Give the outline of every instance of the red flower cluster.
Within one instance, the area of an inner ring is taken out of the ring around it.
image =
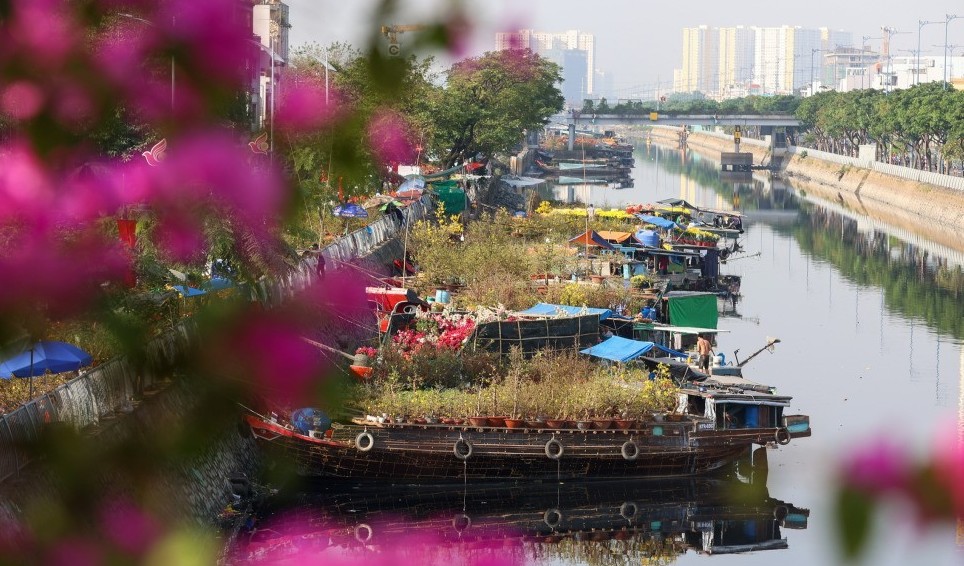
[[[474,320],[465,316],[458,321],[454,321],[438,316],[439,334],[436,347],[440,349],[445,349],[456,350],[460,349],[472,332],[476,325]]]
[[[369,358],[373,358],[377,357],[378,353],[377,349],[373,347],[367,346],[363,346],[357,348],[355,352],[357,354],[362,354],[368,356]]]
[[[424,320],[430,322],[426,324],[416,324],[417,328],[401,330],[392,339],[406,358],[420,351],[427,345],[431,345],[440,350],[456,350],[460,349],[476,326],[475,320],[469,317],[460,315],[451,317],[436,313],[429,313]]]

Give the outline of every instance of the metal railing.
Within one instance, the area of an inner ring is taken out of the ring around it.
[[[66,423],[79,430],[98,423],[103,418],[120,410],[131,407],[134,400],[143,397],[145,391],[163,382],[149,371],[137,371],[125,357],[118,357],[81,373],[75,378],[52,391],[31,400],[14,411],[0,416],[0,483],[17,475],[30,463],[28,454],[17,447],[37,439],[44,427],[52,423]],[[368,226],[355,231],[323,248],[322,253],[326,258],[344,261],[365,255],[386,241],[396,236],[401,228],[388,217],[382,217]],[[251,298],[270,307],[281,304],[294,293],[310,285],[314,276],[315,258],[304,258],[298,267],[282,279],[261,281],[250,288]],[[164,334],[152,340],[146,349],[148,367],[167,367],[198,340],[197,329],[192,319],[186,319]],[[403,210],[406,224],[425,217],[432,208],[427,196]]]

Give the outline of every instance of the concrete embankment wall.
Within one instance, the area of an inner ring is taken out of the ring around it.
[[[170,517],[177,517],[202,524],[210,524],[232,499],[228,478],[239,476],[253,477],[260,467],[260,454],[249,431],[244,427],[229,425],[219,430],[196,431],[204,447],[194,457],[173,462],[169,467],[150,472],[152,496],[161,511]],[[98,449],[110,450],[133,443],[144,446],[165,441],[165,429],[179,426],[184,415],[197,410],[195,398],[187,381],[180,381],[144,399],[129,413],[119,413],[103,420],[83,434],[96,439]],[[27,472],[0,484],[0,519],[15,525],[23,512],[44,502],[56,503],[61,501],[61,481],[41,462],[34,462],[27,468]],[[130,484],[130,477],[106,467],[96,471],[99,477],[85,477],[83,481],[102,486],[106,492],[115,493],[119,496],[136,493],[140,488]]]
[[[825,199],[835,201],[852,209],[856,212],[911,231],[931,241],[959,250],[964,250],[964,191],[901,178],[864,168],[825,161],[805,152],[804,148],[796,148],[794,152],[785,156],[778,175],[789,180],[794,187]],[[719,152],[733,151],[732,138],[692,132],[687,135],[687,147],[703,151],[719,160]],[[740,150],[754,153],[754,164],[767,163],[770,151],[759,140],[744,140]],[[653,128],[651,136],[661,143],[675,145],[678,141],[678,130],[667,128]]]

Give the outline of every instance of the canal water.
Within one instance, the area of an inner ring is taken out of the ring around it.
[[[769,489],[771,496],[811,510],[806,530],[783,530],[788,549],[713,557],[714,564],[826,564],[839,562],[831,497],[839,462],[852,450],[886,438],[921,455],[931,450],[941,434],[955,433],[964,407],[964,290],[964,253],[923,241],[904,227],[883,225],[829,202],[815,199],[785,183],[759,179],[738,183],[720,181],[718,163],[692,152],[642,145],[636,152],[635,186],[630,189],[581,189],[597,208],[680,197],[700,206],[739,210],[749,217],[740,245],[745,248],[744,258],[730,261],[720,272],[742,276],[742,295],[734,314],[720,319],[719,349],[729,356],[738,347],[746,356],[774,337],[782,340],[773,353],[763,353],[747,365],[746,378],[775,386],[780,393],[793,395],[793,410],[810,415],[814,435],[769,452]],[[918,530],[908,509],[894,508],[880,516],[866,564],[964,564],[964,550],[956,545],[953,528]],[[676,563],[689,565],[705,558],[687,552]]]
[[[307,534],[307,525],[336,522],[341,528],[312,543],[348,549],[359,543],[428,532],[433,549],[462,544],[485,553],[517,553],[529,564],[756,564],[807,565],[840,563],[832,495],[839,463],[851,450],[885,439],[924,455],[943,433],[955,434],[964,405],[961,384],[964,379],[964,254],[922,241],[901,227],[883,225],[845,210],[835,203],[817,201],[783,183],[759,179],[740,183],[721,183],[716,162],[691,152],[641,144],[637,149],[633,188],[562,187],[552,196],[606,208],[676,197],[707,207],[739,210],[748,217],[740,244],[746,252],[732,258],[720,271],[742,276],[742,297],[721,317],[717,351],[732,361],[737,348],[743,360],[773,337],[781,339],[773,352],[763,352],[746,365],[746,378],[771,385],[794,398],[790,412],[810,415],[814,435],[767,452],[770,468],[766,483],[708,481],[620,482],[591,486],[548,483],[523,488],[458,486],[442,489],[393,489],[383,492],[320,489],[297,500],[295,520]],[[954,528],[918,529],[909,510],[895,505],[879,516],[865,564],[956,564],[964,562],[964,552],[955,542]],[[514,518],[523,531],[509,542],[498,525]],[[392,560],[419,560],[409,554],[380,557]],[[728,498],[736,491],[744,495],[736,502]],[[697,550],[714,548],[712,557]]]

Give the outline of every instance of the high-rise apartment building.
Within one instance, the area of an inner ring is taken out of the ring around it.
[[[716,28],[701,25],[697,27],[683,29],[683,63],[678,82],[674,88],[679,92],[701,92],[714,95],[718,90],[719,80],[718,68],[719,62],[719,35]]]
[[[677,92],[700,92],[712,98],[721,99],[743,96],[750,93],[773,94],[791,94],[806,88],[811,82],[818,83],[833,78],[825,75],[827,55],[838,46],[851,44],[851,33],[827,28],[814,29],[790,26],[772,27],[747,27],[711,28],[707,25],[682,29],[683,41],[682,66],[675,75],[674,86]]]
[[[754,29],[741,26],[726,28],[720,28],[719,32],[718,99],[724,99],[745,96],[749,91],[749,85],[753,78],[754,63],[755,33]]]
[[[575,30],[570,30],[561,33],[541,32],[526,29],[516,31],[496,33],[496,50],[513,49],[528,49],[560,65],[563,78],[563,94],[569,104],[581,105],[583,99],[595,93],[595,42],[594,35]]]

